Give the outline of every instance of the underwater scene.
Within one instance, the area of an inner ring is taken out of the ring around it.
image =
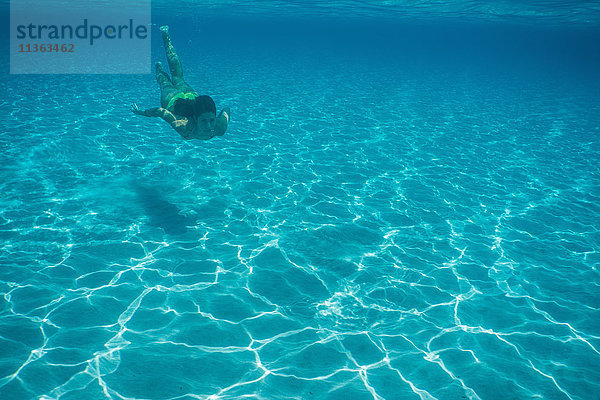
[[[197,399],[600,400],[600,4],[595,1],[236,1],[151,1],[151,64],[145,74],[11,74],[9,29],[1,32],[0,239],[0,399],[187,400]],[[9,26],[10,1],[0,2],[4,25]]]

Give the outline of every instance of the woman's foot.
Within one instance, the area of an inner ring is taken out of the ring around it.
[[[164,72],[162,67],[162,63],[160,62],[158,62],[155,64],[155,68],[156,74],[162,73]]]

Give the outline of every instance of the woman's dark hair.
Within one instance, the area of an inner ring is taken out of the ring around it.
[[[203,95],[197,97],[193,100],[185,99],[179,99],[174,103],[174,107],[173,109],[175,114],[183,116],[189,118],[197,116],[203,113],[210,112],[216,114],[216,107],[214,102],[210,96]]]

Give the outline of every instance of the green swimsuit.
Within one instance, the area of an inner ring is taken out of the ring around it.
[[[173,108],[174,103],[179,99],[195,100],[194,99],[199,95],[192,93],[184,93],[180,92],[174,96],[170,99],[166,108],[169,110]]]

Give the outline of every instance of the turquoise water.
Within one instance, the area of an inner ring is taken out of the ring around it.
[[[225,136],[208,141],[183,141],[166,123],[131,115],[128,105],[157,106],[159,91],[152,75],[8,75],[7,40],[3,35],[0,165],[0,399],[575,399],[600,399],[600,226],[600,103],[599,12],[593,2],[521,5],[505,3],[409,4],[390,2],[311,2],[311,6],[282,2],[181,4],[154,2],[152,19],[157,25],[168,24],[189,84],[232,110],[232,122]],[[153,29],[153,60],[165,62],[157,27]]]

